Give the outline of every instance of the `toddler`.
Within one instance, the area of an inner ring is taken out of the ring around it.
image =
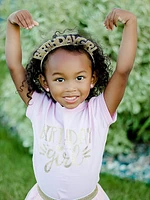
[[[67,33],[61,34],[56,32],[52,39],[50,39],[39,47],[34,53],[26,68],[22,67],[22,55],[20,37],[20,28],[31,29],[36,26],[38,26],[38,22],[34,21],[30,13],[26,10],[20,10],[11,14],[8,18],[6,40],[6,60],[12,78],[20,96],[27,106],[27,110],[26,115],[32,122],[34,137],[33,160],[33,167],[37,183],[28,193],[26,200],[108,200],[108,197],[99,184],[99,175],[102,163],[102,159],[109,126],[116,121],[116,110],[123,97],[129,74],[132,69],[135,57],[137,44],[137,24],[135,15],[128,11],[116,8],[109,13],[104,22],[105,26],[108,30],[112,30],[116,26],[118,21],[124,24],[124,28],[115,70],[110,79],[110,64],[101,47],[90,39],[75,33]]]

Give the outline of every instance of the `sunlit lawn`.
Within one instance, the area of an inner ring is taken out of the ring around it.
[[[16,138],[10,136],[7,132],[5,128],[0,125],[0,178],[0,200],[23,200],[25,197],[29,189],[34,185],[35,181],[33,172],[32,168],[32,164],[31,160],[32,158],[25,149],[21,146],[19,141],[16,140]],[[123,180],[109,175],[103,174],[101,177],[101,184],[107,193],[111,200],[150,200],[150,188],[148,185],[141,183],[127,180]]]

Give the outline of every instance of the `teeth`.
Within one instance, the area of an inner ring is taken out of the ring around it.
[[[75,100],[77,98],[75,97],[65,97],[66,100]]]

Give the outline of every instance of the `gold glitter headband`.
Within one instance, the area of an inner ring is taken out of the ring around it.
[[[43,61],[47,54],[53,50],[60,47],[72,45],[77,46],[82,45],[84,50],[91,56],[93,62],[94,64],[94,60],[93,53],[97,48],[94,43],[87,39],[78,35],[74,34],[71,34],[63,36],[58,36],[55,38],[51,40],[49,40],[43,44],[43,45],[39,47],[35,53],[34,52],[33,58],[40,60],[41,60],[41,62],[40,67],[42,71],[42,67]]]

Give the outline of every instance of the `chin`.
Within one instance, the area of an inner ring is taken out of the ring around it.
[[[68,105],[64,104],[66,105],[62,106],[68,109],[73,109],[77,107],[78,107],[79,104],[66,104]]]

